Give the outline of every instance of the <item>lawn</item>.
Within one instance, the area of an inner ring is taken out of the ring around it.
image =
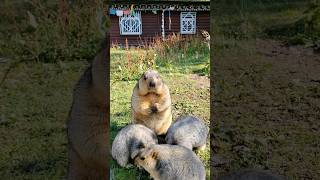
[[[213,153],[211,179],[231,171],[246,168],[256,168],[267,169],[292,179],[317,179],[320,175],[319,135],[320,129],[320,84],[320,55],[313,52],[310,43],[310,35],[287,31],[279,32],[283,26],[288,27],[305,15],[308,5],[307,1],[300,0],[288,1],[212,1],[212,63],[214,84],[210,85],[214,92],[212,108],[214,115],[210,145]],[[83,25],[90,21],[77,14],[73,14],[81,23],[70,28],[68,43],[60,44],[66,41],[58,28],[51,28],[58,25],[55,16],[42,15],[48,12],[55,14],[58,10],[49,6],[44,10],[22,5],[20,1],[5,1],[11,7],[2,9],[1,29],[0,56],[9,59],[0,61],[0,79],[8,67],[18,61],[24,60],[13,68],[0,88],[0,179],[64,179],[67,168],[67,156],[66,119],[71,105],[73,88],[90,60],[95,53],[99,35],[95,26]],[[174,119],[182,114],[193,114],[199,116],[209,125],[209,49],[191,43],[186,48],[179,51],[175,48],[160,49],[166,46],[154,48],[148,51],[141,49],[111,49],[111,141],[121,128],[130,122],[130,99],[133,87],[141,73],[148,67],[152,67],[160,72],[171,90]],[[111,166],[115,179],[148,179],[148,174],[134,167],[121,168],[113,160]],[[40,28],[34,29],[28,25],[27,10],[31,11],[37,18]],[[198,154],[204,162],[209,175],[209,148]],[[90,33],[73,33],[88,30],[84,26],[91,27]],[[83,13],[87,11],[75,9],[76,13]],[[80,39],[74,34],[83,35]],[[47,34],[54,36],[47,38]]]
[[[67,168],[67,149],[66,126],[66,121],[69,110],[71,106],[73,87],[88,64],[84,62],[64,62],[56,64],[48,63],[22,63],[12,70],[3,84],[0,88],[0,173],[1,179],[65,179]],[[3,77],[7,64],[4,63],[0,65],[0,77]]]
[[[83,72],[88,65],[87,61],[75,61],[73,62],[61,62],[53,63],[31,62],[21,63],[11,70],[6,79],[0,88],[0,176],[4,179],[64,179],[67,169],[67,153],[66,120],[71,105],[73,88]],[[172,97],[174,118],[181,114],[193,114],[199,116],[209,125],[209,80],[207,76],[200,76],[196,74],[206,75],[209,58],[207,53],[192,59],[195,61],[178,65],[163,64],[164,67],[157,67],[170,88]],[[124,126],[130,122],[130,96],[138,74],[132,76],[134,79],[125,80],[121,80],[127,61],[123,58],[127,51],[121,50],[112,50],[111,87],[111,138],[113,139],[118,131]],[[138,176],[147,177],[146,173],[142,173],[133,167],[126,169],[119,168],[113,161],[112,166],[116,179],[121,179]],[[209,148],[205,151],[199,153],[206,166],[209,175]],[[2,62],[0,66],[0,77],[2,78],[12,60],[8,59],[6,62]],[[143,55],[146,51],[140,49],[138,54]],[[136,55],[137,50],[133,50],[132,54]],[[119,67],[123,66],[120,72]]]
[[[74,2],[69,12],[69,21],[68,28],[64,28],[61,21],[57,21],[59,14],[59,1],[55,0],[49,3],[40,1],[6,1],[0,5],[2,18],[0,22],[0,78],[4,77],[8,68],[12,67],[0,89],[0,179],[65,179],[68,164],[67,153],[66,121],[71,105],[73,88],[88,65],[87,61],[91,61],[95,54],[103,37],[99,29],[100,25],[97,21],[96,10],[100,8],[97,2]],[[153,67],[160,71],[170,88],[173,100],[174,118],[181,114],[196,114],[209,124],[209,82],[208,78],[209,66],[209,50],[206,45],[194,48],[200,44],[189,43],[183,53],[177,53],[176,48],[162,49],[166,54],[175,58],[167,58],[152,51],[146,52],[142,49],[132,50],[136,52],[129,54],[125,51],[117,49],[112,51],[111,88],[112,105],[111,107],[112,139],[120,128],[130,122],[129,110],[132,87],[146,65],[151,63]],[[125,179],[141,172],[134,168],[124,169],[118,168],[116,164],[112,162],[115,176],[119,179]],[[199,154],[206,165],[209,175],[209,149]],[[145,173],[140,176],[147,177]]]
[[[203,73],[198,73],[206,67],[206,63],[209,59],[209,53],[201,55],[204,56],[200,60],[195,59],[191,60],[187,63],[179,63],[179,60],[174,58],[171,59],[173,63],[160,66],[155,65],[154,69],[158,70],[168,86],[171,94],[173,111],[173,119],[176,119],[180,115],[195,115],[203,119],[209,128],[210,120],[210,95],[209,91],[210,85],[208,76],[203,76]],[[143,72],[143,67],[137,67],[137,72],[135,77],[129,80],[122,80],[121,75],[127,77],[128,69],[126,69],[128,61],[128,57],[133,57],[130,61],[134,62],[139,60],[139,56],[150,53],[150,51],[154,54],[152,50],[144,50],[140,49],[136,50],[127,50],[111,49],[111,116],[110,120],[111,126],[111,142],[112,142],[117,133],[122,128],[131,122],[131,95],[138,78]],[[113,174],[115,180],[129,179],[149,179],[149,175],[143,171],[134,166],[130,166],[127,168],[122,168],[113,160],[111,166]],[[209,138],[208,138],[206,151],[196,152],[204,163],[207,171],[207,179],[210,179],[210,161]],[[161,64],[158,59],[156,64]]]

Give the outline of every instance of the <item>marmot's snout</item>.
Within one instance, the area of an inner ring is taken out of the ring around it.
[[[157,113],[158,111],[157,107],[156,106],[152,106],[151,109],[152,114],[153,113]]]
[[[149,83],[149,88],[155,88],[156,84],[152,79]]]

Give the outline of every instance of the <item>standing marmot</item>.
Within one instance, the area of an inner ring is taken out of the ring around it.
[[[171,99],[169,89],[163,81],[157,72],[152,70],[148,70],[148,71],[144,73],[134,88],[131,100],[132,112],[132,119],[133,123],[143,124],[153,130],[157,135],[161,135],[165,134],[170,126],[172,121],[171,106]]]
[[[171,145],[163,144],[161,145],[153,145],[146,148],[141,149],[135,158],[135,162],[138,166],[142,166],[150,175],[154,180],[205,180],[205,169],[203,164],[199,158],[198,158],[194,152],[184,147],[176,145]]]
[[[208,129],[204,123],[204,122],[197,118],[193,116],[187,116],[185,117],[181,117],[176,120],[171,126],[168,130],[166,137],[166,140],[167,144],[171,144],[180,145],[185,147],[191,150],[194,148],[203,149],[205,148],[208,133]]]
[[[67,122],[68,146],[69,163],[68,176],[68,180],[78,180],[97,179],[104,180],[108,179],[109,169],[108,164],[110,155],[109,144],[109,128],[108,115],[109,103],[108,98],[109,80],[108,65],[110,53],[109,52],[109,39],[107,38],[104,44],[105,45],[93,61],[91,65],[84,73],[74,88],[72,105]]]
[[[112,144],[112,156],[117,162],[120,166],[125,167],[128,163],[131,158],[132,158],[133,154],[140,150],[142,148],[158,143],[157,137],[153,131],[143,125],[137,124],[132,124],[123,128],[117,135],[114,140]]]

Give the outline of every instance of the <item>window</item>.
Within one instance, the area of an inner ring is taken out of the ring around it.
[[[120,34],[123,35],[141,35],[142,33],[141,13],[140,11],[136,11],[133,16],[132,14],[125,15],[125,14],[119,18]]]
[[[180,30],[181,34],[195,34],[196,32],[196,12],[181,12],[180,19]]]

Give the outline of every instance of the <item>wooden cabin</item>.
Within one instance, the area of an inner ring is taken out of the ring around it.
[[[134,3],[127,3],[131,1],[117,0],[111,0],[111,4],[109,9],[109,13],[111,21],[110,33],[111,45],[124,46],[128,44],[130,46],[143,46],[153,42],[156,38],[160,38],[164,39],[173,33],[180,34],[183,36],[195,35],[200,34],[204,30],[209,32],[210,28],[210,1],[196,0],[183,1],[181,0],[176,0],[158,1],[154,0],[142,2],[143,1],[137,1]]]

